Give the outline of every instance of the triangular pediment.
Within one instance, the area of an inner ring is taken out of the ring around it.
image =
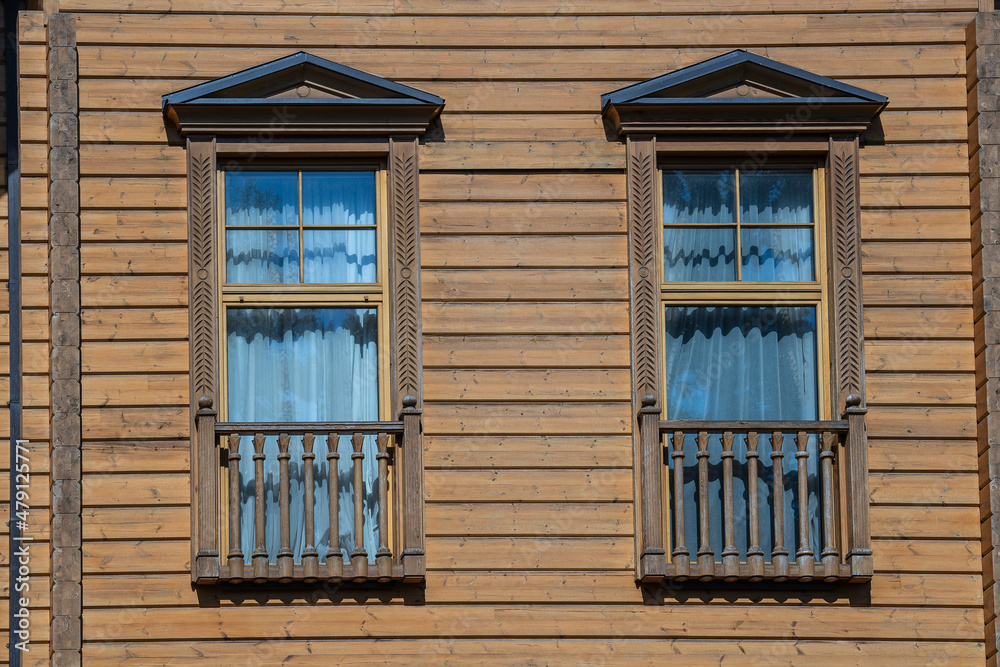
[[[737,50],[673,72],[602,95],[602,111],[619,131],[647,129],[658,124],[680,128],[688,126],[694,131],[716,128],[724,131],[726,124],[743,127],[785,123],[792,119],[803,129],[815,130],[819,127],[861,131],[888,102],[884,96],[741,50]]]
[[[372,130],[392,128],[396,131],[415,130],[414,123],[421,124],[420,133],[440,111],[445,101],[435,95],[303,52],[282,58],[163,96],[163,112],[176,123],[183,133],[197,132],[230,133],[244,131],[250,126],[255,126],[269,115],[282,119],[283,128],[312,134],[335,133],[364,127],[366,117]],[[232,123],[225,123],[226,117],[232,118]]]

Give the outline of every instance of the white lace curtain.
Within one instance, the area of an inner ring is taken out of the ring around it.
[[[377,339],[376,312],[372,309],[326,308],[231,308],[227,311],[228,411],[230,421],[267,422],[372,421],[378,420]],[[347,557],[354,546],[354,487],[352,449],[349,435],[339,440],[340,459],[336,473],[339,492],[339,544]],[[314,542],[323,562],[330,543],[329,502],[330,475],[325,438],[317,438],[314,446],[315,524]],[[252,437],[243,437],[240,446],[240,479],[241,547],[248,562],[256,542],[253,446]],[[292,438],[289,447],[291,544],[297,562],[305,543],[304,522],[304,474],[302,436]],[[265,543],[272,562],[279,548],[279,484],[277,436],[265,440]],[[366,437],[363,447],[364,546],[371,558],[377,547],[377,448],[373,437]]]
[[[378,421],[378,393],[377,314],[375,309],[338,307],[281,308],[233,307],[226,309],[228,420],[242,422]],[[226,281],[231,284],[377,283],[376,195],[374,170],[340,171],[237,171],[225,173]],[[328,469],[326,436],[316,438],[314,446],[315,513],[313,542],[323,562],[330,544],[329,497],[332,474],[339,497],[339,535],[333,538],[348,558],[354,547],[354,496],[359,492],[364,498],[364,547],[372,558],[378,545],[377,450],[374,436],[364,438],[363,489],[355,489],[350,435],[334,443],[340,457],[336,471]],[[241,549],[249,562],[256,543],[253,444],[251,437],[242,437],[239,448]],[[280,546],[278,445],[276,435],[265,439],[265,544],[272,563]],[[303,444],[301,436],[291,438],[289,449],[291,547],[298,562],[305,544]]]

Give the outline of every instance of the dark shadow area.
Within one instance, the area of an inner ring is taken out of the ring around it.
[[[428,142],[436,142],[445,141],[446,138],[441,118],[440,114],[431,120],[425,133],[420,139],[420,144],[422,145]]]
[[[841,602],[851,606],[867,606],[871,604],[871,592],[870,583],[853,584],[817,582],[802,583],[798,582],[777,583],[764,581],[759,583],[715,581],[711,582],[691,581],[677,582],[665,580],[656,584],[637,584],[642,593],[644,604],[652,605],[696,603],[700,604],[723,601],[733,604],[754,604],[765,602],[804,604],[822,602],[830,603]]]
[[[869,127],[861,137],[860,141],[861,145],[882,146],[886,145],[884,130],[881,120],[881,116],[877,115],[873,119]]]
[[[219,607],[224,602],[238,606],[261,605],[277,600],[284,605],[306,605],[328,602],[339,604],[346,602],[359,604],[376,603],[402,603],[406,605],[425,605],[425,588],[423,584],[369,584],[317,582],[313,584],[297,583],[277,585],[273,583],[261,584],[248,583],[236,584],[218,584],[207,586],[191,585],[197,594],[200,607]]]

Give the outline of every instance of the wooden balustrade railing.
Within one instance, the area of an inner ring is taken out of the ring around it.
[[[220,510],[210,471],[195,473],[204,488],[198,489],[198,524],[203,540],[218,543],[221,536],[212,529],[227,527],[229,552],[220,564],[217,551],[199,550],[196,582],[304,583],[353,581],[358,583],[416,579],[422,576],[423,554],[422,512],[407,504],[408,498],[423,489],[404,489],[407,482],[419,488],[422,477],[411,462],[403,463],[400,454],[407,446],[416,451],[421,418],[414,397],[406,396],[400,421],[360,422],[270,423],[217,422],[210,404],[204,398],[197,415],[198,438],[213,439],[216,446],[228,451],[219,460],[223,467],[228,489],[228,508],[222,508],[224,520],[213,525],[212,517]],[[349,494],[351,506],[344,509],[353,515],[353,548],[346,558],[339,541],[342,494]],[[244,551],[241,486],[252,488],[253,542],[249,555]],[[322,563],[316,540],[316,505],[328,506],[329,545]],[[339,449],[342,437],[351,444],[350,484],[342,484],[338,472],[341,456]],[[292,542],[292,507],[301,514],[304,544],[297,559]],[[268,475],[277,477],[277,526],[267,512]],[[328,467],[326,490],[316,483],[317,455],[324,449]],[[252,478],[246,479],[246,466],[241,480],[240,463],[251,448],[241,445],[247,437],[252,445]],[[301,498],[291,498],[291,469],[301,467]],[[373,526],[377,534],[374,554],[365,549],[365,536]],[[266,536],[278,534],[278,550],[268,551]],[[277,454],[272,461],[264,444],[276,438]],[[377,501],[366,506],[365,489],[372,488]],[[376,470],[375,480],[365,475],[366,462]],[[409,452],[416,463],[422,463],[422,452]],[[301,451],[289,444],[301,438]],[[203,467],[211,460],[207,455],[198,461]]]
[[[857,396],[850,396],[841,421],[661,421],[652,396],[645,397],[639,415],[644,481],[655,489],[665,480],[669,501],[665,505],[645,496],[640,578],[648,582],[667,577],[676,580],[823,581],[862,580],[871,576],[871,554],[868,517],[866,440],[864,430],[864,411]],[[645,467],[658,457],[661,464],[670,467],[668,476]],[[734,485],[739,484],[742,494],[734,495]],[[785,538],[795,534],[794,544]]]

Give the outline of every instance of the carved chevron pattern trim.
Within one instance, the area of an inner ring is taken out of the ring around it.
[[[634,375],[634,384],[638,397],[647,394],[658,395],[657,350],[657,317],[658,297],[657,293],[658,279],[656,267],[657,228],[655,206],[655,161],[653,141],[629,141],[628,167],[631,248],[630,277],[632,296],[632,316]]]
[[[193,357],[193,400],[206,395],[215,400],[217,344],[216,318],[215,261],[215,158],[212,140],[191,140],[189,144],[189,210],[191,253],[191,346]]]
[[[841,397],[851,393],[862,394],[862,373],[861,290],[860,283],[861,275],[858,227],[859,223],[857,158],[855,141],[831,141],[831,171],[835,246],[834,253],[835,304],[838,372],[837,387]]]
[[[393,209],[392,213],[395,254],[395,302],[398,393],[400,397],[410,394],[419,396],[420,341],[419,248],[417,174],[417,162],[415,146],[412,141],[393,141],[390,168]]]

